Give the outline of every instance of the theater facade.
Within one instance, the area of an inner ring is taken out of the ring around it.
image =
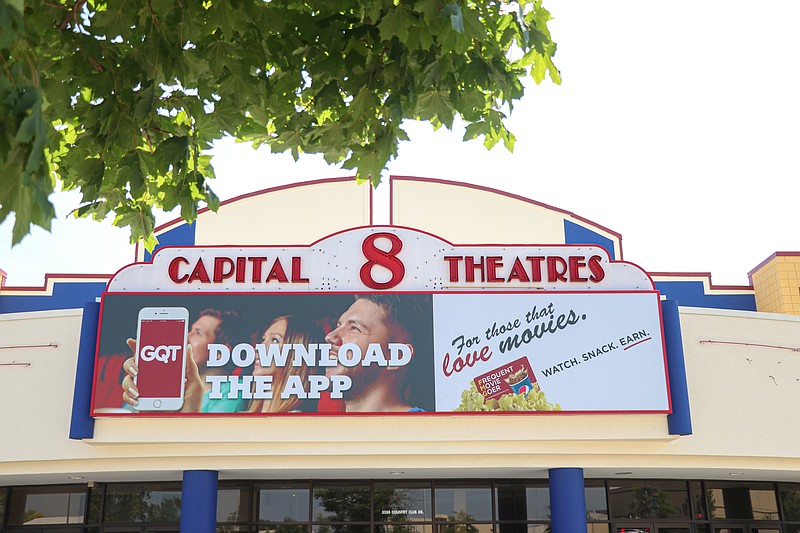
[[[800,533],[800,252],[778,251],[751,270],[749,286],[714,286],[708,273],[646,272],[623,253],[620,234],[576,214],[523,197],[463,183],[411,177],[391,177],[388,224],[375,224],[372,191],[347,179],[320,180],[259,191],[224,202],[216,214],[205,210],[191,226],[178,219],[157,229],[159,246],[152,254],[141,248],[119,272],[47,276],[43,287],[18,287],[0,270],[0,533],[212,532],[283,533]]]

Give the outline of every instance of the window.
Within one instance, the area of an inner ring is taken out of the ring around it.
[[[226,523],[249,522],[250,518],[250,491],[249,486],[239,486],[224,484],[220,484],[218,488],[217,499],[217,506],[216,519],[218,523]]]
[[[748,519],[765,520],[775,520],[779,518],[775,490],[768,484],[754,484],[715,482],[706,482],[706,499],[710,516],[714,518]]]
[[[619,481],[616,480],[609,482],[609,504],[612,518],[678,518],[689,517],[689,495],[686,482],[680,481],[642,480]]]
[[[374,520],[381,522],[409,522],[430,521],[432,517],[432,493],[430,483],[404,483],[374,482]],[[399,527],[398,531],[404,529]]]
[[[83,524],[86,501],[86,488],[82,486],[44,486],[42,487],[18,487],[11,490],[8,506],[8,525],[76,524]]]
[[[369,483],[353,483],[315,483],[313,489],[312,516],[315,521],[338,522],[369,522],[371,518],[371,497]]]
[[[492,489],[488,486],[448,486],[444,484],[436,484],[435,495],[436,519],[456,522],[492,521]]]
[[[287,484],[273,485],[268,487],[258,486],[258,521],[263,522],[283,523],[290,522],[307,522],[309,518],[309,487],[307,483]]]
[[[587,520],[591,521],[598,520],[608,520],[609,515],[606,495],[605,482],[598,480],[586,480],[584,490],[587,516]]]
[[[550,520],[550,501],[549,488],[544,482],[538,485],[524,484],[496,484],[496,498],[497,520],[504,521]]]
[[[800,485],[781,484],[779,487],[780,498],[784,516],[783,517],[784,520],[795,521],[800,521]]]
[[[104,523],[178,523],[180,518],[181,496],[181,488],[180,483],[167,483],[159,484],[150,483],[146,484],[109,484],[106,488],[104,511]]]

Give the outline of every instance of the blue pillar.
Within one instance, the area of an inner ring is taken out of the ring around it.
[[[94,420],[90,414],[94,372],[95,356],[99,317],[100,304],[96,302],[89,302],[84,305],[80,335],[75,383],[73,394],[73,402],[69,438],[75,440],[93,438]]]
[[[677,300],[663,300],[661,303],[664,334],[670,389],[672,412],[668,417],[668,427],[670,435],[692,435],[692,426],[685,363],[679,314]]]
[[[180,533],[216,533],[216,522],[218,475],[218,471],[202,470],[192,470],[183,472],[182,494],[180,524]]]
[[[587,528],[583,470],[579,468],[555,468],[549,470],[549,485],[552,533],[587,533]]]

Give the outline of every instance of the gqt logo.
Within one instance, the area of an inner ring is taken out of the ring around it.
[[[163,345],[156,347],[149,345],[142,347],[140,354],[141,360],[147,362],[155,360],[167,363],[171,360],[176,362],[179,348],[180,350],[180,345]]]

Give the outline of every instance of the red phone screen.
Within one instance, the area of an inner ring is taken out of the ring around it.
[[[138,353],[138,364],[137,386],[140,396],[146,398],[176,398],[181,396],[185,348],[186,322],[181,319],[142,319],[140,326]]]

